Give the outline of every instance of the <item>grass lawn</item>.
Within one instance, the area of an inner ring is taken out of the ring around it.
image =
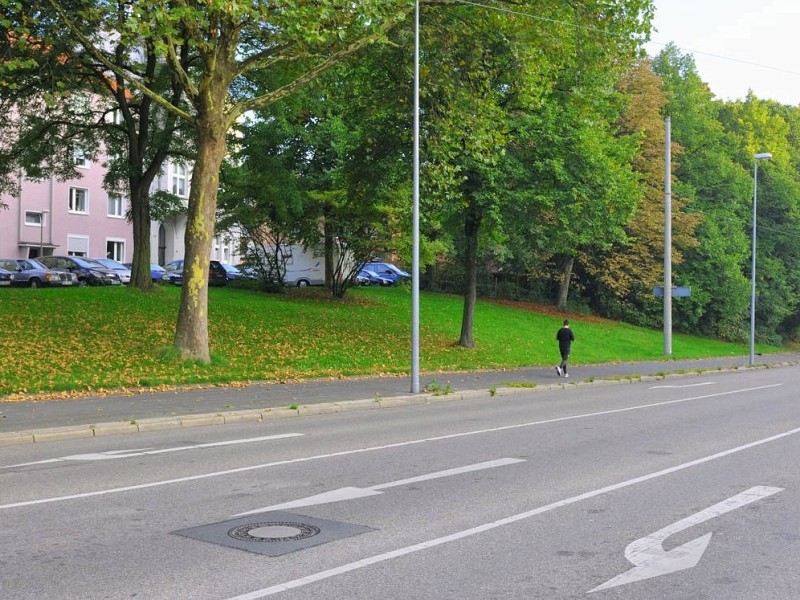
[[[149,295],[125,288],[27,289],[0,289],[0,395],[10,400],[22,394],[53,392],[71,395],[129,388],[202,383],[231,383],[261,380],[282,381],[306,378],[409,373],[411,294],[407,288],[360,288],[349,291],[346,301],[335,301],[315,289],[295,290],[285,295],[270,295],[232,287],[209,289],[209,323],[212,364],[182,363],[175,358],[172,345],[181,289],[166,286]],[[422,293],[420,301],[420,367],[423,372],[506,368],[556,364],[559,355],[554,336],[565,315],[543,307],[520,303],[479,301],[475,316],[475,349],[457,347],[464,301],[458,296]],[[571,360],[575,364],[663,359],[663,331],[643,329],[593,317],[569,314],[576,337]],[[674,334],[672,359],[747,355],[747,346]],[[770,352],[776,348],[759,347],[759,351]]]

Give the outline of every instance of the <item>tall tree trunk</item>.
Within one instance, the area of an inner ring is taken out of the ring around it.
[[[324,248],[325,288],[334,293],[334,274],[335,268],[334,245],[334,238],[331,225],[330,225],[327,217],[324,217],[323,222]]]
[[[473,331],[474,315],[477,293],[477,260],[478,236],[481,220],[481,215],[471,199],[465,210],[465,222],[464,226],[465,240],[465,250],[464,261],[466,280],[464,307],[459,345],[468,348],[474,347]]]
[[[208,363],[210,359],[208,328],[208,277],[210,264],[211,242],[214,232],[220,167],[226,152],[226,140],[227,124],[221,109],[201,111],[197,118],[197,156],[194,168],[188,205],[188,218],[185,236],[185,248],[182,291],[175,340],[176,349],[182,359],[196,360]],[[210,108],[224,106],[225,90],[220,94],[214,94],[207,104]]]
[[[141,178],[136,180],[130,179],[131,196],[131,211],[133,234],[133,242],[132,273],[130,286],[143,291],[149,291],[154,287],[151,276],[150,265],[150,237],[151,229],[149,195],[149,182],[146,186]]]
[[[557,308],[560,310],[566,310],[570,283],[574,262],[574,257],[565,255],[559,261],[561,269],[561,281],[560,279],[557,301]]]

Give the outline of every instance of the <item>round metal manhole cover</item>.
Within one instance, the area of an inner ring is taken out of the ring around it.
[[[312,537],[320,533],[320,528],[305,523],[278,521],[274,522],[266,522],[254,523],[238,526],[228,531],[228,536],[238,540],[252,542],[279,542],[298,541]]]

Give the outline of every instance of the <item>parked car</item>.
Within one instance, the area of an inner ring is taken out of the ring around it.
[[[228,274],[221,262],[215,260],[211,260],[210,265],[208,282],[210,286],[225,286],[228,282]],[[184,260],[180,259],[171,262],[165,265],[171,283],[178,285],[182,285],[183,275]]]
[[[167,272],[165,268],[155,263],[150,263],[149,266],[150,270],[151,278],[154,283],[169,282],[169,278]],[[132,270],[132,262],[126,262],[128,263],[123,263],[127,268]]]
[[[363,269],[356,275],[356,280],[359,285],[373,285],[390,286],[395,284],[395,280],[387,277],[384,277],[369,269]]]
[[[165,270],[165,277],[162,281],[170,283],[170,284],[179,286],[182,285],[183,276],[182,267],[182,261],[180,261],[180,267],[176,266],[175,261],[173,263],[169,263],[164,266]]]
[[[406,279],[410,279],[411,275],[407,272],[390,263],[380,262],[370,262],[365,264],[363,268],[372,272],[382,277],[390,279],[394,282]]]
[[[242,272],[236,267],[227,263],[222,262],[220,263],[227,273],[227,277],[229,281],[243,276]]]
[[[51,269],[66,270],[75,274],[80,285],[121,285],[121,280],[118,274],[114,270],[106,268],[101,264],[89,258],[74,256],[45,256],[38,259],[42,264]]]
[[[77,278],[74,274],[64,270],[53,270],[48,268],[34,259],[27,259],[12,258],[8,259],[0,259],[0,267],[12,273],[11,285],[21,287],[28,287],[37,288],[41,286],[54,287],[78,285]]]
[[[129,284],[131,277],[131,270],[123,264],[115,260],[108,258],[94,258],[93,260],[114,271],[119,275],[120,279],[123,284]]]
[[[9,287],[12,285],[12,281],[13,273],[0,267],[0,287]]]

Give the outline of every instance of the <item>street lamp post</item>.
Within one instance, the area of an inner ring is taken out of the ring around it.
[[[43,231],[44,229],[46,216],[50,211],[45,209],[40,211],[40,237],[39,256],[40,259],[43,255]]]
[[[758,161],[759,160],[772,158],[772,154],[768,152],[754,154],[754,181],[753,204],[752,227],[752,253],[751,276],[751,298],[750,333],[749,366],[755,365],[755,350],[754,346],[755,338],[755,316],[756,294],[756,242],[757,236],[756,232],[757,198],[757,183]]]

